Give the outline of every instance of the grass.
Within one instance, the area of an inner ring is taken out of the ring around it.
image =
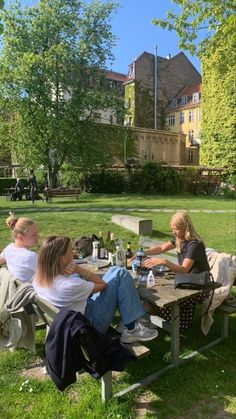
[[[100,383],[86,375],[80,377],[76,384],[67,389],[63,394],[57,391],[51,380],[42,381],[30,378],[31,393],[27,390],[20,392],[20,387],[25,378],[21,376],[22,370],[35,364],[44,354],[44,331],[37,331],[36,355],[22,349],[12,353],[3,351],[0,355],[0,419],[23,418],[51,419],[82,418],[124,418],[129,419],[137,417],[135,409],[137,401],[151,400],[150,405],[153,411],[145,416],[159,419],[196,418],[236,417],[236,399],[235,395],[236,377],[235,350],[236,316],[232,315],[229,320],[230,337],[223,343],[204,353],[198,355],[182,366],[170,371],[164,376],[146,388],[103,405],[100,398]],[[235,213],[205,213],[205,209],[232,210],[236,208],[233,201],[220,198],[174,197],[154,197],[112,196],[83,194],[79,202],[57,199],[50,206],[38,201],[33,207],[29,202],[11,203],[0,197],[0,225],[1,249],[9,242],[9,231],[5,225],[6,212],[14,209],[17,214],[31,217],[37,222],[41,237],[51,234],[66,234],[73,238],[103,231],[105,236],[107,230],[113,231],[116,237],[123,238],[125,243],[131,240],[133,250],[138,246],[138,236],[110,222],[113,212],[108,208],[131,208],[130,214],[141,216],[135,208],[147,208],[148,212],[143,213],[142,216],[153,219],[153,236],[162,241],[170,237],[169,221],[172,213],[153,212],[153,209],[169,208],[174,211],[178,209],[199,209],[200,213],[191,213],[196,229],[203,237],[207,246],[231,253],[235,253]],[[116,392],[168,364],[170,356],[170,336],[161,331],[158,339],[149,343],[151,354],[147,357],[132,364],[122,373],[116,375],[115,384]],[[193,327],[181,337],[181,351],[185,354],[209,342],[219,334],[219,318],[215,316],[215,322],[208,336],[204,337],[200,331],[200,314],[197,310]],[[68,211],[71,207],[75,211]],[[47,212],[42,211],[46,208]]]

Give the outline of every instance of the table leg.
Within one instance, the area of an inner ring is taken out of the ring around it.
[[[179,364],[180,360],[179,361],[180,344],[180,340],[179,319],[179,305],[175,302],[171,307],[171,360],[173,365],[176,366]]]

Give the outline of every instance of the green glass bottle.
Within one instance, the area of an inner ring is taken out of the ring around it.
[[[108,259],[108,255],[110,247],[111,237],[111,233],[112,232],[108,231],[106,240],[105,245],[105,258]]]
[[[102,231],[100,231],[99,234],[99,259],[104,259],[105,257],[105,247],[103,238],[102,233]]]

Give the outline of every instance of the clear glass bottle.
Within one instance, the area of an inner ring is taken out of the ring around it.
[[[124,247],[123,249],[123,244],[122,240],[120,240],[120,244],[116,246],[116,265],[123,267],[125,266],[126,254]]]

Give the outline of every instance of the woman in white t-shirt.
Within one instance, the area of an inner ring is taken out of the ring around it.
[[[127,343],[138,341],[145,341],[154,339],[157,335],[157,331],[145,325],[140,319],[145,313],[143,306],[140,299],[132,277],[126,269],[118,267],[113,267],[104,275],[103,279],[98,275],[74,263],[73,258],[72,244],[70,238],[63,236],[50,236],[44,241],[39,250],[37,268],[33,281],[33,285],[38,295],[52,304],[59,308],[66,307],[70,310],[78,311],[85,315],[89,320],[92,326],[104,334],[111,324],[117,309],[119,311],[124,325],[121,341]]]
[[[37,259],[37,254],[29,249],[37,244],[39,237],[36,225],[32,220],[23,217],[17,218],[12,214],[6,220],[7,225],[12,231],[12,236],[15,241],[4,248],[0,255],[0,265],[6,264],[8,269],[15,277],[19,279],[23,282],[31,282],[36,269]]]

